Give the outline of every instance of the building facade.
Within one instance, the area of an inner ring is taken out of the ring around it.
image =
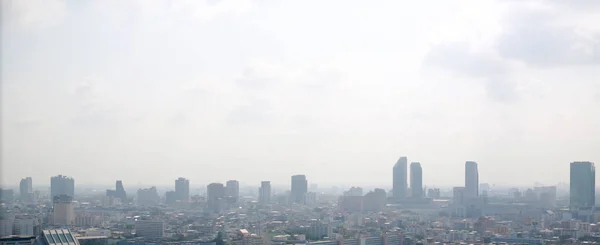
[[[397,201],[405,199],[407,195],[408,184],[407,161],[407,157],[400,157],[396,163],[393,168],[393,198]]]

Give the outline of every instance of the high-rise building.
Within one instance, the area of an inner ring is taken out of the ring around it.
[[[121,180],[117,180],[116,182],[115,197],[119,198],[124,204],[127,200],[127,197],[126,192],[124,188],[123,184]]]
[[[26,203],[31,203],[35,202],[34,194],[32,186],[32,178],[30,177],[26,177],[20,181],[20,198],[21,202]]]
[[[306,195],[308,191],[308,185],[307,180],[305,175],[294,175],[291,179],[291,194],[292,200],[290,200],[294,203],[305,204],[306,202]]]
[[[471,199],[476,198],[479,196],[479,181],[478,166],[476,162],[471,161],[467,161],[465,164],[465,187],[464,192],[465,198]]]
[[[13,189],[4,189],[0,188],[0,203],[12,203],[14,198],[14,193]]]
[[[223,184],[221,183],[212,183],[207,186],[207,203],[208,209],[214,212],[221,212],[224,206],[225,192],[225,188]]]
[[[156,187],[150,187],[152,188],[140,189],[137,192],[137,204],[140,205],[149,206],[158,205],[159,203],[160,198],[157,191]]]
[[[410,181],[411,185],[410,185],[412,193],[411,197],[414,198],[423,198],[424,196],[423,184],[422,177],[422,168],[419,162],[412,162],[410,166]]]
[[[351,187],[349,190],[344,192],[343,195],[346,196],[363,196],[363,189],[360,187]]]
[[[270,181],[262,181],[259,190],[259,204],[264,205],[266,205],[270,203],[271,201],[271,186]]]
[[[407,194],[408,184],[407,161],[407,157],[400,157],[396,163],[393,168],[393,196],[396,201],[406,198]]]
[[[465,187],[454,187],[453,190],[453,203],[456,205],[460,205],[465,204]]]
[[[590,162],[572,162],[570,165],[570,207],[573,209],[582,209],[593,208],[595,205],[595,167],[594,163]]]
[[[238,203],[239,201],[239,182],[236,180],[230,180],[226,182],[226,196],[230,203]]]
[[[188,202],[189,200],[189,180],[181,177],[176,180],[175,181],[175,192],[176,200],[184,202]]]
[[[74,180],[73,178],[61,175],[51,177],[51,199],[53,200],[55,196],[66,195],[72,197],[70,198],[74,198],[74,191],[75,187]]]
[[[56,226],[69,226],[74,225],[75,217],[74,207],[72,201],[72,197],[67,195],[62,194],[53,198],[53,207],[52,220],[52,224]]]

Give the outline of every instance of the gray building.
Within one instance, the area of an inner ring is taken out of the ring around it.
[[[419,162],[412,162],[410,166],[410,181],[411,185],[410,185],[412,193],[411,197],[414,198],[423,198],[424,196],[422,174],[422,168]]]
[[[468,199],[473,199],[478,197],[479,195],[479,183],[478,164],[475,162],[471,161],[467,161],[465,164],[465,182],[464,197]]]
[[[393,168],[393,196],[396,201],[406,198],[407,194],[408,184],[407,161],[407,157],[400,157],[396,163]]]
[[[595,167],[594,163],[590,162],[572,162],[570,165],[570,205],[571,209],[582,209],[593,208],[595,205]]]
[[[21,202],[26,203],[31,203],[35,201],[33,189],[32,184],[32,178],[30,177],[26,177],[20,181],[20,189],[19,187],[20,194],[19,192]]]
[[[266,205],[270,203],[271,201],[271,186],[270,181],[262,181],[259,190],[259,204],[264,205]]]
[[[290,200],[294,203],[305,204],[306,202],[306,195],[308,191],[308,185],[307,180],[305,175],[294,175],[291,179],[291,196],[292,200]]]
[[[238,203],[239,201],[239,181],[235,180],[230,180],[226,182],[226,196],[229,202],[232,203]]]
[[[221,183],[212,183],[207,186],[207,206],[210,211],[217,212],[221,212],[224,206],[225,192],[225,188],[223,184]]]
[[[51,177],[51,194],[50,198],[53,200],[55,196],[65,195],[69,196],[73,198],[74,198],[74,191],[75,187],[74,180],[73,178],[61,175]]]
[[[175,182],[175,192],[176,200],[184,202],[188,202],[189,200],[189,180],[181,177],[179,177]]]

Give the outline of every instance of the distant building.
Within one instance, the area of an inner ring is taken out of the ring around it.
[[[348,191],[344,192],[344,196],[363,196],[363,189],[359,187],[351,187]]]
[[[440,199],[441,197],[441,192],[439,188],[432,188],[434,189],[429,189],[428,192],[427,196],[430,198],[435,199]]]
[[[345,195],[339,197],[338,206],[339,210],[342,211],[350,213],[361,212],[363,211],[363,207],[364,197],[362,196],[357,196]]]
[[[224,209],[225,199],[225,188],[223,184],[221,183],[212,183],[207,186],[207,209],[213,212],[220,212]]]
[[[479,195],[479,179],[478,166],[476,162],[471,161],[467,161],[465,164],[465,183],[464,194],[465,198],[472,199],[477,198]]]
[[[368,192],[364,197],[363,208],[364,211],[371,212],[379,212],[383,210],[385,208],[386,204],[386,198],[387,194],[385,190],[377,188],[372,191]]]
[[[555,186],[542,186],[538,187],[534,187],[534,191],[538,199],[539,203],[542,207],[551,208],[555,207],[556,205],[557,193],[557,187]]]
[[[12,189],[4,189],[0,188],[0,203],[13,203],[14,197],[14,193]]]
[[[410,180],[411,186],[410,184],[412,194],[411,197],[417,199],[425,197],[424,196],[423,185],[422,168],[419,162],[412,162],[410,166]]]
[[[135,233],[136,237],[142,237],[148,239],[162,239],[164,236],[165,225],[163,221],[159,220],[136,220],[135,224],[135,228],[136,232]]]
[[[115,192],[117,198],[121,199],[121,202],[126,203],[127,201],[127,197],[126,192],[124,189],[124,188],[123,184],[121,180],[117,180],[116,183],[116,190],[115,188],[116,194]]]
[[[259,190],[259,203],[262,205],[266,205],[271,203],[271,186],[270,181],[262,181]]]
[[[58,195],[60,196],[55,196],[53,201],[52,224],[55,226],[70,226],[74,225],[75,221],[75,216],[74,207],[72,201],[72,197],[67,195]]]
[[[167,191],[165,194],[165,203],[168,205],[172,205],[177,203],[177,193],[174,191]]]
[[[239,181],[235,180],[230,180],[226,182],[226,196],[230,204],[231,203],[238,203],[239,201]]]
[[[20,218],[15,218],[13,226],[13,234],[15,235],[26,236],[33,236],[38,235],[39,227],[40,229],[40,224],[39,220],[33,218],[23,217],[18,217]]]
[[[454,187],[453,190],[453,203],[457,205],[461,205],[465,204],[465,187]]]
[[[293,203],[304,204],[306,203],[306,195],[308,191],[308,185],[307,180],[305,175],[294,175],[291,179],[291,198]]]
[[[32,178],[30,177],[26,177],[20,181],[20,189],[19,187],[20,194],[19,192],[21,202],[26,203],[33,203],[35,202],[35,198],[32,185]]]
[[[50,195],[51,200],[54,200],[54,197],[62,195],[66,195],[72,197],[70,198],[75,198],[74,191],[75,187],[74,180],[73,178],[61,175],[51,177],[51,197]]]
[[[160,200],[156,187],[150,187],[152,188],[140,189],[137,192],[137,203],[138,205],[147,206],[151,206],[158,205]]]
[[[175,192],[176,200],[184,202],[188,202],[190,197],[189,182],[189,180],[181,177],[176,180],[175,181]]]
[[[572,162],[570,165],[570,205],[571,209],[587,209],[595,207],[595,167],[594,163],[590,162]]]
[[[400,157],[396,163],[393,168],[393,196],[396,201],[402,200],[406,198],[407,196],[408,182],[407,159],[406,157]]]

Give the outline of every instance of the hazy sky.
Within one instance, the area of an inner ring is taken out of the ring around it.
[[[422,163],[425,185],[464,185],[464,161],[478,161],[481,182],[501,184],[531,184],[535,181],[550,184],[568,180],[568,163],[575,160],[600,161],[600,0],[499,1],[475,0],[378,1],[322,0],[283,1],[269,0],[100,0],[96,1],[2,0],[2,155],[2,183],[16,185],[22,177],[32,176],[36,185],[49,183],[50,176],[60,174],[73,176],[78,184],[112,183],[117,179],[136,184],[172,184],[179,175],[190,179],[192,185],[236,179],[248,184],[270,179],[275,184],[289,184],[291,174],[306,174],[309,182],[392,186],[392,166],[401,155]]]

